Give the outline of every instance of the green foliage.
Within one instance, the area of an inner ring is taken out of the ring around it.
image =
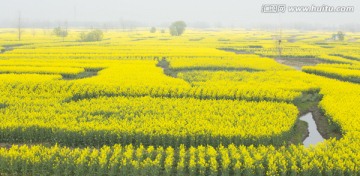
[[[151,27],[150,32],[151,33],[155,33],[156,32],[156,28],[155,27]]]
[[[337,34],[333,34],[332,37],[333,41],[334,40],[344,41],[345,34],[341,31],[338,31],[338,33]]]
[[[339,31],[338,34],[337,34],[340,41],[343,41],[344,39],[345,34],[341,31]]]
[[[80,35],[80,41],[83,42],[88,42],[99,41],[103,40],[103,32],[100,30],[94,30],[88,33],[82,32]]]
[[[54,28],[53,32],[56,36],[64,38],[68,36],[68,31],[65,29],[60,28],[62,27],[56,27],[58,28]]]
[[[186,23],[183,21],[178,21],[174,22],[170,25],[169,30],[171,35],[174,36],[179,36],[183,34],[185,30],[186,26]]]

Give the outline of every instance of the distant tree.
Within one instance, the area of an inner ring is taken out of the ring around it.
[[[170,33],[172,36],[179,36],[183,34],[185,30],[186,26],[186,23],[183,21],[175,21],[177,22],[173,22],[169,27]]]
[[[345,37],[345,34],[341,31],[336,32],[338,33],[332,34],[332,40],[335,40],[344,41]]]
[[[32,32],[32,36],[35,37],[36,33],[36,31],[33,27]]]
[[[91,32],[87,33],[82,32],[80,35],[80,41],[85,42],[100,41],[103,39],[103,32],[100,30],[92,30]]]
[[[151,33],[155,33],[156,32],[156,28],[155,27],[151,27],[150,31]]]
[[[342,41],[344,41],[345,34],[341,31],[338,31],[337,35],[339,40]]]
[[[161,33],[165,33],[165,30],[163,29],[162,28]]]
[[[60,28],[62,27],[56,27],[58,28],[54,28],[53,32],[56,36],[61,37],[62,37],[62,38],[64,42],[65,37],[69,36],[68,35],[68,31],[65,29]]]
[[[85,41],[86,39],[86,35],[88,35],[84,32],[81,32],[80,35],[80,40],[78,41]]]
[[[337,40],[337,36],[338,38],[337,34],[332,34],[332,38],[333,40]]]

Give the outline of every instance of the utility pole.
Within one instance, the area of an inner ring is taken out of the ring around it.
[[[278,26],[279,32],[278,36],[276,40],[276,47],[278,54],[278,56],[281,60],[282,55],[282,51],[283,49],[282,45],[283,41],[281,40],[283,40],[282,35],[282,22],[281,13],[279,13],[279,22]]]
[[[22,27],[22,25],[21,22],[22,24],[21,17],[21,12],[19,12],[18,23],[18,40],[21,41],[22,28],[21,30]]]
[[[123,32],[125,32],[125,27],[126,29],[125,23],[122,17],[120,20],[120,25],[122,29]]]
[[[277,44],[278,56],[280,59],[282,55],[282,47],[281,42],[282,44],[282,30],[280,29],[279,35],[277,41],[276,40]]]

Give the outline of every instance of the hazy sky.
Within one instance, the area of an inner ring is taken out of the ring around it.
[[[10,24],[10,22],[15,21],[20,11],[24,19],[30,21],[87,21],[108,22],[112,21],[129,20],[141,22],[148,25],[159,24],[176,20],[183,20],[189,22],[205,22],[211,24],[233,25],[237,26],[243,24],[249,25],[267,23],[299,23],[322,24],[330,25],[334,24],[350,24],[359,23],[360,11],[360,0],[253,0],[249,1],[241,0],[0,0],[0,19],[2,23]],[[323,5],[340,6],[355,6],[355,12],[351,13],[297,13],[269,14],[261,13],[261,8],[263,4],[286,4],[287,6],[294,5],[315,5],[319,6]]]

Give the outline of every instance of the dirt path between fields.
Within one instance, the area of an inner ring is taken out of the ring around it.
[[[297,70],[302,70],[300,69],[304,66],[313,66],[322,63],[327,63],[319,59],[315,58],[282,58],[276,57],[278,58],[274,58],[275,61],[281,64],[286,65],[292,67]]]

